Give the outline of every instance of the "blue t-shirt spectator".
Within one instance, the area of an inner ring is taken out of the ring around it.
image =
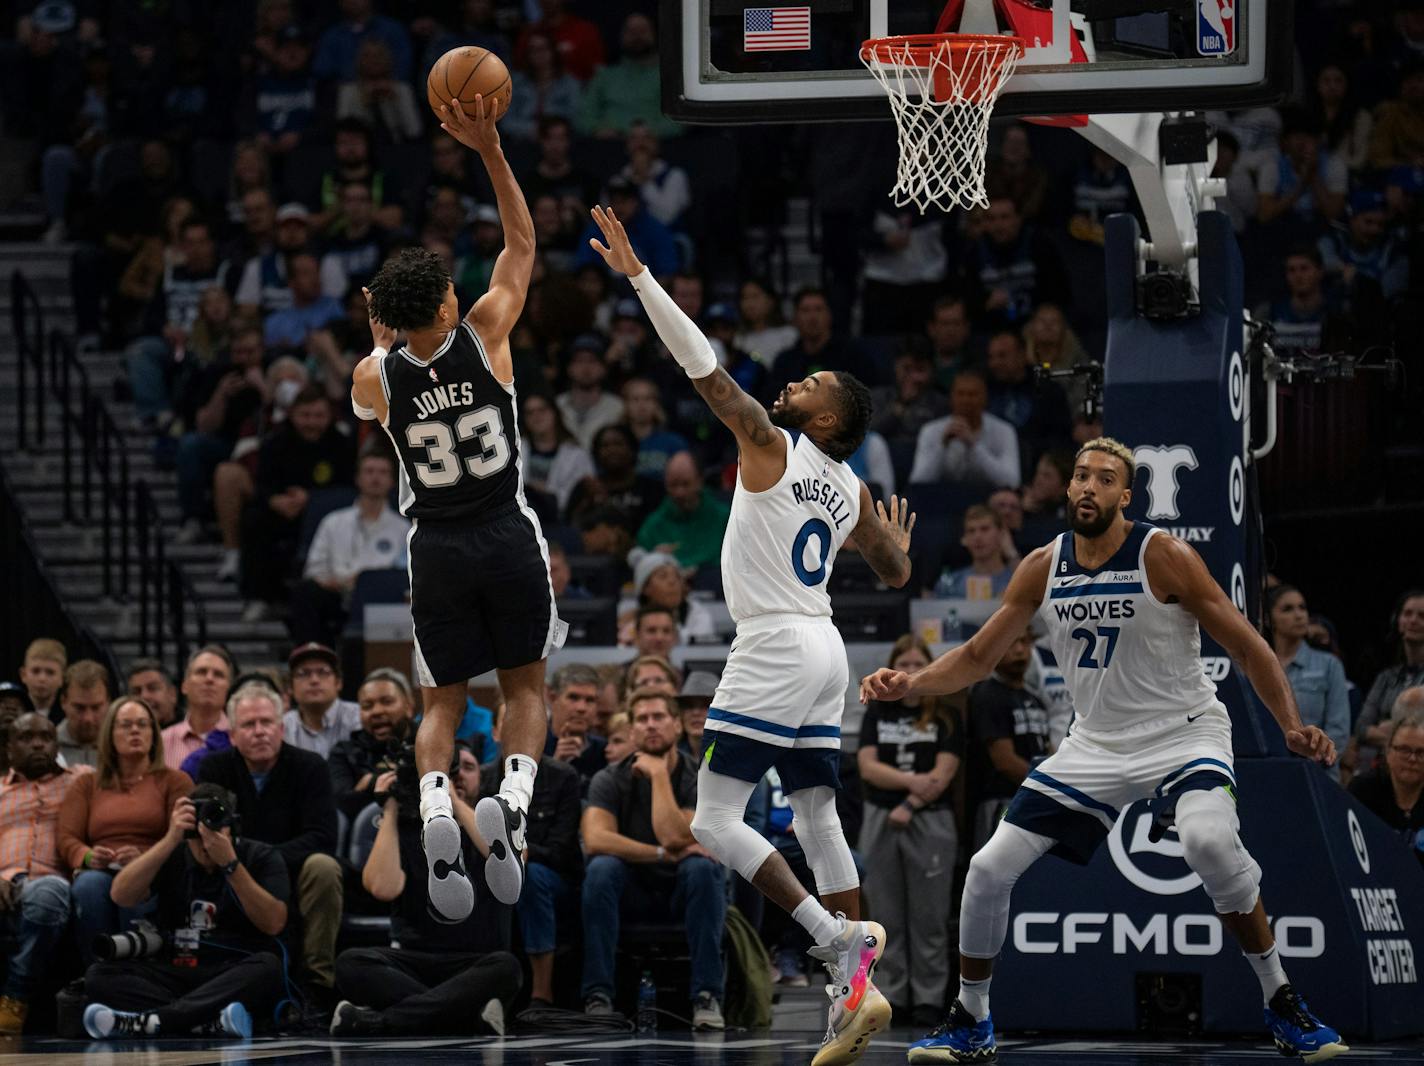
[[[308,73],[285,75],[267,73],[257,77],[255,104],[257,130],[274,138],[290,132],[305,133],[311,126],[315,117],[316,87],[315,79]]]
[[[412,66],[412,45],[407,30],[400,22],[384,16],[372,14],[362,22],[341,21],[327,29],[319,39],[313,64],[313,72],[321,81],[352,81],[356,74],[356,60],[361,46],[368,37],[374,37],[386,45],[391,55],[394,76],[401,81],[410,81]]]
[[[997,599],[1001,598],[1012,576],[1013,571],[1011,567],[1007,567],[993,574],[978,574],[972,566],[944,573],[938,580],[934,589],[935,596],[939,598],[960,599]],[[973,589],[976,595],[970,595],[972,581],[976,578],[988,582],[989,596],[982,595],[982,589]]]
[[[322,295],[311,303],[304,306],[275,311],[268,316],[264,324],[264,341],[270,347],[295,348],[304,344],[309,333],[324,328],[333,321],[344,319],[345,313],[341,303],[331,297]]]

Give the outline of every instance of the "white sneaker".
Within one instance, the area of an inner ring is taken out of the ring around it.
[[[240,569],[240,549],[224,549],[216,574],[216,581],[224,583],[231,583],[237,581]]]
[[[830,978],[826,991],[831,1002],[828,1014],[828,1027],[820,1050],[812,1061],[812,1066],[845,1066],[856,1061],[864,1052],[873,1033],[889,1027],[891,1012],[889,1003],[873,984],[873,971],[884,950],[886,935],[882,926],[874,922],[849,922],[845,921],[842,932],[827,946],[814,947],[807,953],[823,962]]]
[[[484,1007],[481,1013],[481,1019],[489,1029],[499,1036],[504,1036],[506,1031],[504,1008],[500,999],[490,999]]]
[[[725,1029],[725,1020],[718,1000],[710,992],[700,992],[693,1004],[692,1028],[697,1031],[721,1031]]]

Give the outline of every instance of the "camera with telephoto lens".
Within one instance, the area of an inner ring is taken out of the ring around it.
[[[216,832],[227,826],[234,826],[238,819],[235,811],[230,809],[224,801],[216,797],[208,796],[192,801],[197,822]],[[196,826],[184,832],[185,839],[200,837]]]
[[[115,961],[144,958],[158,954],[164,947],[164,937],[156,927],[147,921],[140,920],[134,923],[134,929],[114,935],[101,935],[94,938],[93,950],[97,958],[104,961]]]
[[[417,772],[414,742],[409,740],[393,741],[387,753],[374,768],[376,776],[394,770],[397,777],[388,792],[373,793],[373,801],[383,805],[388,798],[395,798],[403,809],[415,810],[419,797],[419,776]]]

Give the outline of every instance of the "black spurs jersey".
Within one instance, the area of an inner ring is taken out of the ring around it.
[[[399,511],[410,518],[439,520],[483,517],[522,497],[514,388],[500,383],[493,374],[482,343],[468,323],[462,322],[427,364],[401,349],[389,352],[381,361],[380,374],[389,409],[386,427],[401,458]]]

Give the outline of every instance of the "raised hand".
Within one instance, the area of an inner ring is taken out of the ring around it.
[[[589,238],[589,244],[605,261],[611,268],[631,277],[641,273],[645,268],[635,255],[623,226],[612,209],[596,205],[590,213],[607,241],[606,247],[595,238]]]
[[[877,515],[889,535],[899,549],[907,554],[911,541],[911,532],[915,523],[915,514],[908,509],[908,500],[902,500],[893,494],[890,499],[890,507],[888,513],[883,501],[877,501],[876,506]]]
[[[467,112],[460,101],[456,100],[440,108],[441,128],[461,143],[481,154],[500,150],[500,139],[496,124],[497,104],[492,100],[486,101],[483,96],[477,94],[471,110]]]

